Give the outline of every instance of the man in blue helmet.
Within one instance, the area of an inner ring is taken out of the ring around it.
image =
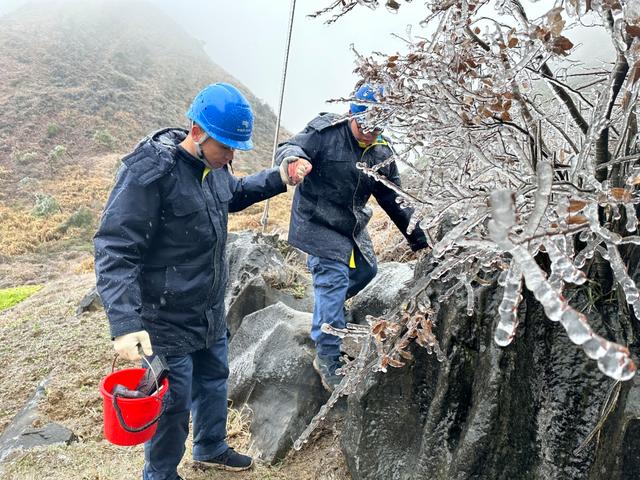
[[[146,355],[161,354],[169,365],[169,392],[164,396],[167,407],[158,424],[157,433],[145,445],[144,480],[178,480],[177,467],[184,453],[191,412],[193,423],[193,459],[203,464],[230,470],[245,470],[252,466],[252,459],[233,450],[226,442],[228,360],[224,297],[227,274],[225,255],[228,212],[234,212],[285,191],[287,185],[298,184],[312,167],[306,162],[294,161],[242,178],[236,178],[227,170],[235,151],[252,149],[253,113],[246,99],[237,88],[224,82],[208,86],[196,96],[187,114],[191,129],[167,128],[154,133],[141,141],[131,154],[124,157],[94,240],[97,287],[106,309],[115,349],[125,359],[140,360],[140,350]]]
[[[322,333],[321,328],[325,323],[337,328],[345,328],[345,300],[357,294],[373,279],[377,272],[376,260],[371,240],[365,228],[373,212],[366,204],[372,194],[407,239],[412,249],[417,250],[427,246],[426,234],[418,227],[409,235],[405,234],[412,211],[400,208],[396,201],[396,195],[391,189],[356,169],[356,163],[363,162],[372,167],[386,161],[393,153],[379,125],[366,125],[364,117],[368,107],[378,102],[384,90],[365,84],[357,90],[346,121],[340,121],[341,115],[322,113],[311,121],[303,131],[278,147],[276,161],[285,164],[305,159],[313,165],[313,170],[295,192],[289,231],[289,243],[308,254],[308,266],[312,274],[315,299],[311,335],[317,350],[314,366],[327,390],[332,391],[340,382],[341,377],[336,374],[340,356],[340,337]],[[394,162],[377,171],[399,186],[399,172]]]

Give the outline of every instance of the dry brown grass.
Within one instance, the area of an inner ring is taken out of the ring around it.
[[[34,185],[16,192],[12,197],[12,203],[0,201],[0,255],[15,256],[33,252],[50,247],[56,248],[56,242],[63,242],[60,247],[70,242],[81,243],[88,243],[111,186],[118,159],[118,155],[105,155],[105,156],[86,159],[82,162],[60,166],[57,173],[57,178],[51,177],[39,180]],[[40,192],[53,196],[60,206],[60,210],[47,217],[37,217],[32,212],[35,194]],[[88,208],[94,216],[94,224],[83,228],[61,228],[65,221],[81,207]]]
[[[284,234],[288,233],[291,204],[293,199],[294,189],[289,186],[288,191],[270,199],[269,204],[269,215],[267,232]],[[265,202],[260,202],[240,212],[229,215],[229,231],[234,231],[251,230],[258,231],[262,229],[261,221],[264,210]]]

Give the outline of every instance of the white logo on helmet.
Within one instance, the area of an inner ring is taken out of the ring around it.
[[[236,130],[241,133],[245,133],[250,131],[250,125],[249,121],[245,120],[244,119],[241,123],[241,127],[240,127]]]

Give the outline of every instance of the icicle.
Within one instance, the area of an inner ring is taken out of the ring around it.
[[[637,227],[637,217],[635,207],[633,204],[626,202],[624,205],[626,216],[626,230],[630,232],[636,231]]]
[[[551,261],[551,265],[552,277],[554,272],[557,272],[560,278],[566,282],[572,283],[580,285],[586,282],[586,275],[573,264],[570,258],[563,254],[556,244],[552,240],[544,243],[547,252]],[[557,285],[558,288],[561,285]]]
[[[579,344],[584,340],[583,347],[588,356],[597,360],[599,369],[607,375],[618,380],[627,380],[633,377],[636,369],[635,365],[631,359],[627,348],[609,341],[595,334],[588,325],[586,317],[569,306],[565,300],[553,290],[544,277],[543,273],[534,260],[522,246],[515,246],[511,251],[514,258],[521,265],[527,286],[533,293],[537,300],[542,303],[545,313],[551,320],[560,320],[570,338],[574,343]]]
[[[503,297],[498,310],[500,318],[494,334],[494,340],[498,345],[503,346],[509,345],[515,336],[516,330],[518,324],[517,313],[517,309],[522,297],[521,293],[522,285],[522,273],[516,262],[513,260],[506,275]]]
[[[472,316],[474,312],[474,291],[472,287],[471,282],[465,277],[464,283],[467,294],[467,305],[466,312],[468,316]]]
[[[548,205],[551,192],[553,176],[553,166],[547,161],[538,161],[537,187],[535,193],[534,207],[531,213],[524,233],[525,237],[530,237],[534,236],[546,211]]]
[[[632,306],[634,312],[637,318],[640,318],[640,293],[633,280],[629,277],[627,269],[615,245],[608,243],[607,244],[608,259],[616,280],[623,289],[627,303]]]
[[[583,268],[587,260],[592,258],[598,245],[601,243],[601,239],[595,238],[588,242],[584,249],[577,254],[574,259],[574,265],[578,268]]]

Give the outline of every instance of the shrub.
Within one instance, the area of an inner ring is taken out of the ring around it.
[[[47,136],[50,138],[54,137],[59,134],[60,130],[60,126],[54,123],[50,123],[47,127]]]
[[[83,206],[77,210],[66,220],[62,226],[65,230],[70,227],[76,227],[80,228],[93,226],[94,216],[93,212],[88,208]]]
[[[37,152],[29,151],[25,152],[14,152],[13,157],[16,164],[21,165],[27,165],[32,163],[36,161],[38,157]]]
[[[18,183],[18,188],[21,190],[29,190],[36,186],[39,183],[37,179],[27,176],[21,179]]]
[[[103,130],[98,130],[94,133],[93,138],[94,142],[95,142],[100,146],[108,149],[109,150],[113,150],[115,143],[115,138],[105,129],[101,129]]]
[[[62,145],[56,145],[49,153],[49,157],[54,160],[56,160],[60,158],[64,155],[66,154],[66,147]]]
[[[48,194],[44,193],[36,193],[36,202],[35,206],[32,211],[32,214],[39,217],[48,217],[60,210],[59,204],[56,199],[52,196]]]

